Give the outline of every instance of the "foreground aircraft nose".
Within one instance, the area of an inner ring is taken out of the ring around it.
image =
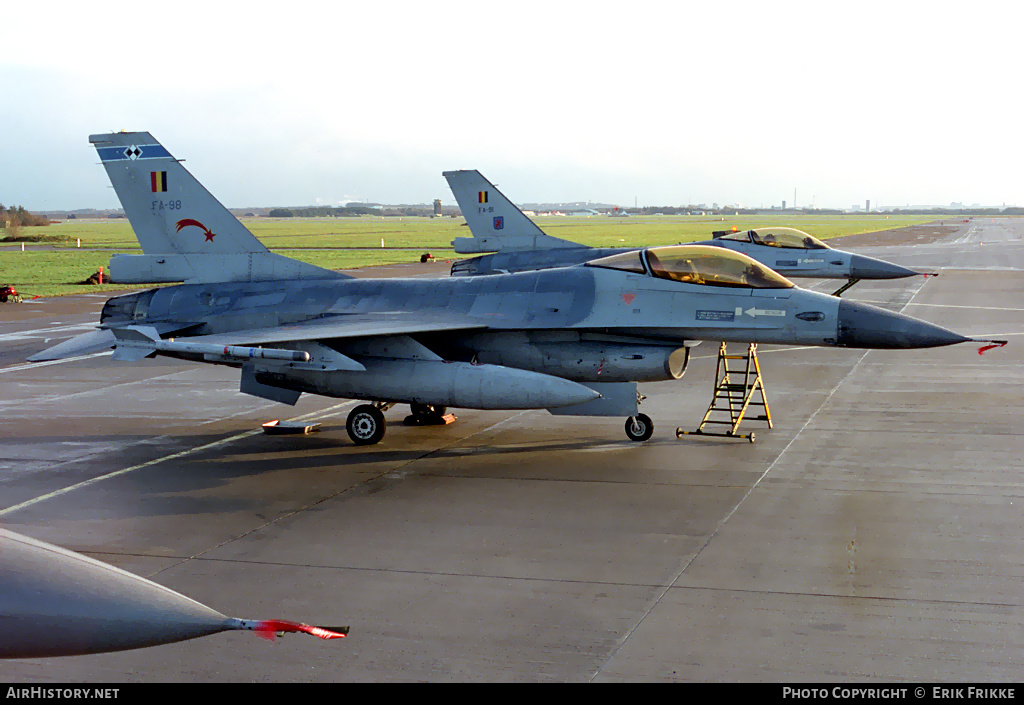
[[[850,263],[851,277],[857,279],[892,279],[913,276],[920,273],[908,268],[889,262],[857,254],[852,254]]]
[[[888,349],[919,348],[944,346],[973,340],[947,329],[900,313],[896,313],[864,303],[841,300],[838,311],[838,345],[857,348]]]
[[[302,632],[324,639],[343,638],[349,628],[321,627],[278,620],[245,620],[228,617],[181,594],[136,575],[83,555],[0,528],[0,659],[19,658],[40,658],[119,651],[175,642],[230,630],[248,630],[270,639],[280,632]]]

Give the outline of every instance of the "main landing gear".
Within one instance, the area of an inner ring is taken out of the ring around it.
[[[386,432],[387,424],[383,413],[394,406],[395,402],[376,402],[357,406],[349,413],[346,424],[346,431],[355,445],[371,445],[381,442]],[[406,417],[404,424],[409,426],[442,425],[453,423],[456,419],[454,415],[446,412],[446,406],[412,403],[410,416]]]
[[[346,429],[352,441],[357,445],[372,445],[381,441],[385,435],[387,426],[383,412],[394,404],[376,402],[371,404],[363,404],[356,407],[349,413],[346,424]]]
[[[346,429],[350,438],[355,445],[373,445],[382,441],[388,425],[383,413],[395,405],[395,402],[374,402],[356,406],[347,416]],[[457,418],[446,410],[446,406],[417,403],[410,403],[411,415],[403,420],[404,425],[411,426],[446,425],[454,422]],[[624,426],[627,437],[634,442],[648,441],[653,435],[654,423],[648,415],[641,413],[627,418]],[[647,397],[637,393],[637,404]]]
[[[409,426],[444,425],[455,422],[456,418],[453,414],[446,413],[447,407],[439,405],[434,405],[418,403],[410,404],[411,415],[405,418],[403,424]]]

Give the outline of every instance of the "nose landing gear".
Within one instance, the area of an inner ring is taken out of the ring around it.
[[[654,425],[650,417],[645,414],[639,413],[635,416],[627,417],[625,424],[625,431],[627,436],[631,441],[640,442],[648,440],[653,435]]]

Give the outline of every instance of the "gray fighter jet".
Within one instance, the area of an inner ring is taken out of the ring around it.
[[[0,528],[0,658],[33,658],[89,654],[133,649],[180,641],[232,630],[251,630],[272,640],[277,633],[303,632],[325,639],[343,638],[348,632],[348,627],[320,627],[280,620],[248,620],[228,617],[183,595],[144,578],[80,554]]]
[[[100,329],[31,357],[39,361],[99,350],[116,344],[114,360],[136,360],[158,354],[241,368],[241,392],[292,405],[303,392],[370,401],[354,408],[346,421],[349,435],[356,444],[379,443],[386,427],[382,410],[396,403],[411,403],[415,419],[436,420],[448,406],[477,409],[546,409],[558,415],[625,416],[628,437],[645,441],[654,429],[649,417],[638,412],[637,382],[678,379],[685,370],[690,346],[705,341],[881,348],[920,348],[965,342],[964,336],[908,316],[798,288],[765,265],[728,248],[703,246],[658,247],[615,254],[576,266],[488,277],[420,279],[357,279],[271,254],[148,133],[116,133],[90,136],[142,246],[144,254],[116,256],[111,263],[112,279],[119,282],[185,281],[181,284],[112,297],[102,310]]]
[[[454,240],[452,244],[459,254],[494,253],[455,262],[450,270],[453,276],[506,273],[576,265],[596,258],[625,252],[635,248],[592,248],[548,235],[475,169],[443,172],[473,236]],[[855,281],[862,279],[891,279],[918,275],[916,271],[885,261],[832,248],[817,238],[793,228],[772,227],[746,231],[715,233],[713,239],[692,244],[721,247],[745,254],[787,277],[840,278]]]

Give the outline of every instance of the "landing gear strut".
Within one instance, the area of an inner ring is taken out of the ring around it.
[[[418,403],[410,403],[410,409],[413,416],[423,419],[439,418],[445,415],[447,407],[443,406]]]
[[[403,424],[407,426],[422,426],[445,425],[455,422],[456,418],[453,414],[447,413],[447,407],[440,405],[434,405],[414,402],[410,404],[411,414],[404,419]]]
[[[846,291],[860,281],[860,278],[851,278],[848,282],[843,285],[838,289],[832,293],[832,296],[839,297]]]
[[[411,415],[405,418],[403,423],[408,426],[439,425],[443,425],[447,423],[446,418],[447,407],[440,405],[434,405],[414,402],[410,404]]]

